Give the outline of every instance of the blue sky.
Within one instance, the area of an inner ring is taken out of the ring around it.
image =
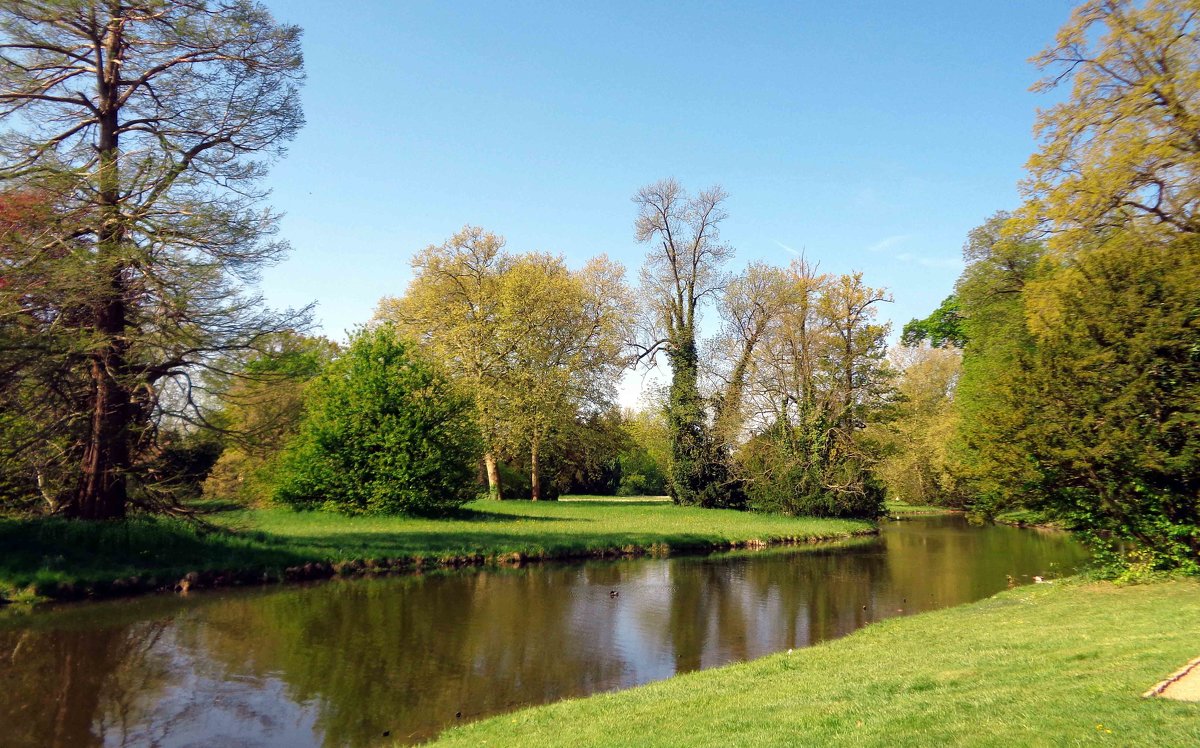
[[[263,289],[272,306],[319,304],[315,315],[331,338],[368,319],[379,297],[404,291],[413,253],[471,223],[506,236],[510,249],[562,252],[573,266],[600,252],[624,262],[634,278],[645,249],[633,240],[631,195],[641,185],[672,175],[693,190],[719,182],[731,195],[724,235],[738,250],[738,265],[755,259],[784,264],[799,250],[831,272],[861,270],[870,284],[889,288],[896,300],[882,311],[899,325],[934,308],[954,285],[966,232],[996,210],[1015,207],[1024,163],[1035,146],[1031,130],[1037,108],[1052,101],[1027,90],[1039,75],[1027,60],[1050,42],[1073,6],[1064,0],[738,3],[417,3],[369,0],[349,5],[322,0],[267,0],[277,18],[305,28],[307,126],[269,177],[273,206],[286,214],[281,231],[295,248],[289,260],[265,273]]]

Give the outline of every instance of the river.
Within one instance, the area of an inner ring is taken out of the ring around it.
[[[1065,534],[999,526],[972,527],[958,516],[934,516],[885,523],[878,537],[841,544],[677,558],[532,565],[518,569],[465,570],[363,580],[335,580],[310,585],[221,591],[66,605],[0,617],[0,746],[364,746],[425,741],[450,724],[534,704],[635,685],[840,637],[876,620],[975,601],[1012,585],[1069,573],[1087,560],[1084,550]]]

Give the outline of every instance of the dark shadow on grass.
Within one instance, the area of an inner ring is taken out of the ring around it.
[[[86,522],[52,518],[0,520],[0,584],[17,588],[109,582],[123,578],[151,576],[157,583],[166,584],[191,571],[259,569],[277,570],[309,560],[278,539],[265,534],[240,533],[203,527],[183,520],[164,518],[137,517],[117,522]]]
[[[226,499],[198,499],[185,503],[186,508],[199,514],[211,514],[225,512],[245,510],[248,508],[245,504]]]
[[[304,552],[312,553],[314,557],[369,558],[373,557],[420,556],[429,558],[470,554],[487,555],[516,552],[534,554],[544,551],[550,556],[598,553],[603,550],[630,548],[646,549],[661,544],[669,545],[673,551],[698,550],[711,550],[723,544],[718,538],[686,533],[663,534],[650,532],[578,533],[557,533],[532,530],[512,533],[433,531],[397,533],[341,533],[326,535],[288,535],[285,542]]]

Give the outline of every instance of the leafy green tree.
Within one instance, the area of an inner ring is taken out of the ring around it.
[[[470,402],[438,367],[421,357],[415,344],[402,340],[389,325],[356,333],[345,353],[333,361],[308,389],[306,416],[298,435],[282,459],[275,499],[293,507],[331,510],[351,514],[432,514],[454,509],[475,497],[475,466],[480,452],[479,437]]]
[[[901,338],[901,343],[906,346],[917,346],[921,343],[927,341],[931,347],[938,348],[947,345],[962,349],[967,341],[963,323],[963,318],[960,301],[956,295],[950,294],[937,309],[924,319],[913,319],[903,327]]]
[[[264,334],[305,325],[305,315],[267,313],[252,288],[259,268],[283,257],[287,244],[272,239],[278,217],[262,207],[259,180],[303,123],[298,92],[303,76],[298,27],[278,23],[262,5],[248,0],[117,2],[113,0],[2,0],[0,10],[0,186],[44,194],[63,224],[24,234],[5,267],[44,273],[48,283],[34,299],[21,295],[22,283],[0,287],[4,348],[36,355],[12,356],[6,386],[47,388],[16,398],[53,400],[62,408],[29,425],[43,436],[29,447],[39,485],[56,512],[88,519],[122,517],[130,500],[161,508],[155,492],[159,423],[199,419],[206,393],[193,385],[234,351],[253,350]]]
[[[1005,215],[998,215],[972,234],[965,250],[969,263],[955,290],[962,303],[967,342],[962,354],[962,373],[956,390],[957,434],[950,441],[951,473],[961,478],[975,508],[989,514],[1013,506],[1031,507],[1059,517],[1090,537],[1094,545],[1124,565],[1134,559],[1150,566],[1195,568],[1197,545],[1197,414],[1200,344],[1196,259],[1200,243],[1184,234],[1174,239],[1150,236],[1137,227],[1098,238],[1068,255],[1050,254],[1040,241],[1015,238]]]
[[[1036,346],[1024,357],[1016,385],[1023,401],[1023,421],[1011,436],[1037,472],[1038,481],[1028,500],[1033,507],[1049,510],[1089,534],[1102,549],[1132,551],[1132,559],[1154,567],[1200,570],[1200,240],[1190,237],[1167,242],[1150,242],[1135,234],[1122,234],[1101,243],[1031,284],[1026,293],[1026,314]]]
[[[1046,253],[1045,245],[1030,237],[1009,237],[1005,230],[1011,215],[1000,211],[970,233],[963,250],[967,265],[955,288],[963,313],[963,328],[968,342],[963,349],[962,372],[955,394],[960,426],[950,450],[960,475],[970,485],[975,508],[987,514],[1021,504],[1026,491],[1038,478],[1024,451],[1012,439],[1013,432],[1021,427],[1025,417],[1024,397],[1016,381],[1022,358],[1030,353],[1035,345],[1026,325],[1023,294],[1028,284],[1046,269],[1040,264]]]

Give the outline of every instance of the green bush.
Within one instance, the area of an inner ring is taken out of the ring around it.
[[[748,440],[739,453],[738,458],[749,506],[752,510],[774,512],[800,516],[855,518],[875,518],[884,513],[885,488],[882,482],[867,469],[861,457],[853,453],[838,453],[836,449],[822,460],[823,449],[808,449],[813,441],[799,438],[798,434],[777,424]]]
[[[435,514],[451,510],[476,497],[476,464],[481,448],[471,411],[471,404],[436,367],[419,356],[414,344],[399,339],[393,329],[386,326],[357,333],[345,354],[333,361],[308,389],[305,415],[299,434],[282,457],[274,499],[295,508],[331,510],[349,514]]]

